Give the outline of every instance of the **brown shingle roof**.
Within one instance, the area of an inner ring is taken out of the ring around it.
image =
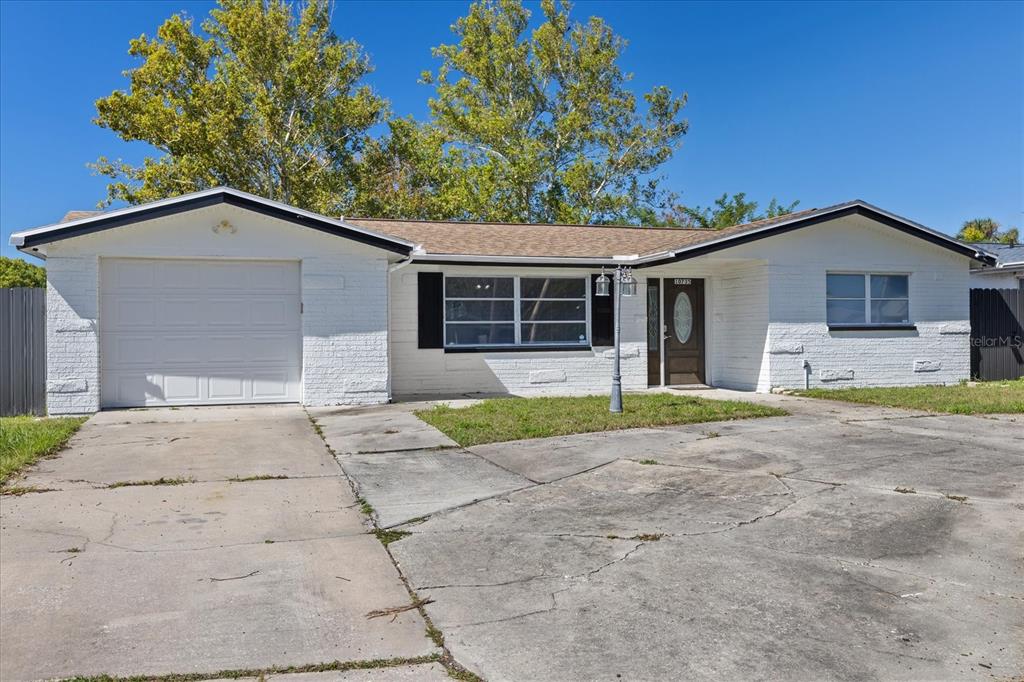
[[[344,218],[345,223],[417,243],[427,254],[493,256],[575,258],[608,258],[613,256],[648,255],[687,247],[799,217],[815,210],[810,209],[773,218],[717,230],[700,229],[548,224],[483,223],[381,219],[371,218]]]

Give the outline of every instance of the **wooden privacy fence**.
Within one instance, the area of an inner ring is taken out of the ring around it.
[[[972,289],[970,303],[971,325],[971,377],[981,380],[1004,380],[1024,377],[1024,296],[1019,289]]]
[[[0,288],[0,416],[27,414],[44,415],[46,410],[45,397],[46,374],[45,359],[45,288]]]

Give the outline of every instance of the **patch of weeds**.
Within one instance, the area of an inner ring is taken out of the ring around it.
[[[962,503],[967,501],[968,497],[964,495],[952,494],[947,493],[943,495],[948,499]]]
[[[412,534],[410,532],[397,530],[376,529],[373,533],[382,544],[386,546]]]
[[[449,677],[460,682],[484,682],[482,678],[475,674],[461,667],[456,667],[453,665],[449,665],[446,669]]]
[[[445,644],[443,633],[431,623],[427,623],[426,636],[439,648],[444,648]]]
[[[639,464],[644,465],[657,465],[661,464],[656,460],[652,459],[643,459],[638,461]]]
[[[61,553],[65,553],[74,554],[80,553],[84,550],[78,547],[72,547],[62,550],[57,550]]]
[[[112,483],[104,487],[110,489],[114,489],[124,487],[151,486],[176,486],[196,482],[196,479],[192,477],[181,477],[173,478],[161,477],[157,479],[133,481],[121,481]]]
[[[411,519],[406,522],[406,525],[416,525],[421,524],[425,522],[429,519],[429,516],[422,516]]]
[[[373,515],[375,511],[371,504],[364,498],[358,497],[355,499],[359,506],[360,510],[364,515],[371,516]]]
[[[311,417],[310,418],[311,423],[316,434],[320,437],[325,440],[324,437],[323,431],[319,423]]]
[[[705,432],[703,435],[707,438],[716,438],[720,437],[720,433],[716,431],[708,431],[710,432]]]
[[[910,487],[901,486],[897,486],[893,491],[904,494],[916,494],[916,490]]]
[[[251,481],[274,480],[282,480],[290,478],[286,475],[259,474],[245,477],[234,476],[227,479],[230,482],[246,482]]]
[[[43,488],[35,486],[10,486],[6,487],[0,488],[0,495],[9,496],[21,496],[27,494],[59,491],[57,489]]]
[[[442,662],[442,657],[439,653],[411,658],[396,658],[333,662],[288,666],[274,666],[262,669],[243,669],[225,670],[207,673],[190,673],[147,676],[113,676],[107,675],[67,677],[66,682],[196,682],[218,679],[263,678],[267,676],[299,673],[340,672],[408,666]]]
[[[648,534],[638,534],[633,536],[627,537],[612,534],[606,535],[606,539],[615,540],[629,540],[646,542],[653,541],[657,541],[663,538],[666,535],[662,533],[650,533]]]
[[[266,544],[274,544],[275,542],[274,540],[270,539],[265,539],[264,542]]]

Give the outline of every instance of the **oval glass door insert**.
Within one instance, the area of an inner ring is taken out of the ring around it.
[[[690,339],[693,329],[693,308],[689,297],[686,292],[679,292],[675,299],[673,309],[673,322],[675,334],[679,343],[684,344]]]

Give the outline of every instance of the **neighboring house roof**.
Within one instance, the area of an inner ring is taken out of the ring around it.
[[[79,212],[70,212],[66,218],[77,216],[66,222],[12,234],[10,242],[21,250],[32,250],[39,245],[220,203],[238,206],[409,256],[419,262],[476,262],[492,264],[545,264],[590,266],[619,263],[645,267],[686,259],[849,215],[864,215],[886,225],[984,263],[996,263],[992,254],[858,200],[820,209],[809,209],[782,216],[717,230],[649,227],[400,220],[362,218],[334,219],[228,188],[216,188],[164,200],[109,212],[78,216]]]
[[[204,207],[226,204],[243,208],[334,235],[346,238],[404,255],[411,254],[414,245],[395,236],[379,234],[359,227],[347,225],[340,220],[321,215],[234,189],[218,187],[154,202],[106,212],[70,211],[60,223],[13,233],[9,242],[20,250],[32,253],[40,245],[152,219],[176,214]]]
[[[996,260],[995,267],[977,271],[979,274],[992,273],[1008,270],[1024,270],[1024,244],[1016,244],[1012,245],[1000,243],[972,243],[971,245],[979,248],[994,256]]]
[[[70,210],[62,217],[59,223],[65,223],[90,217],[103,213],[97,210]]]

